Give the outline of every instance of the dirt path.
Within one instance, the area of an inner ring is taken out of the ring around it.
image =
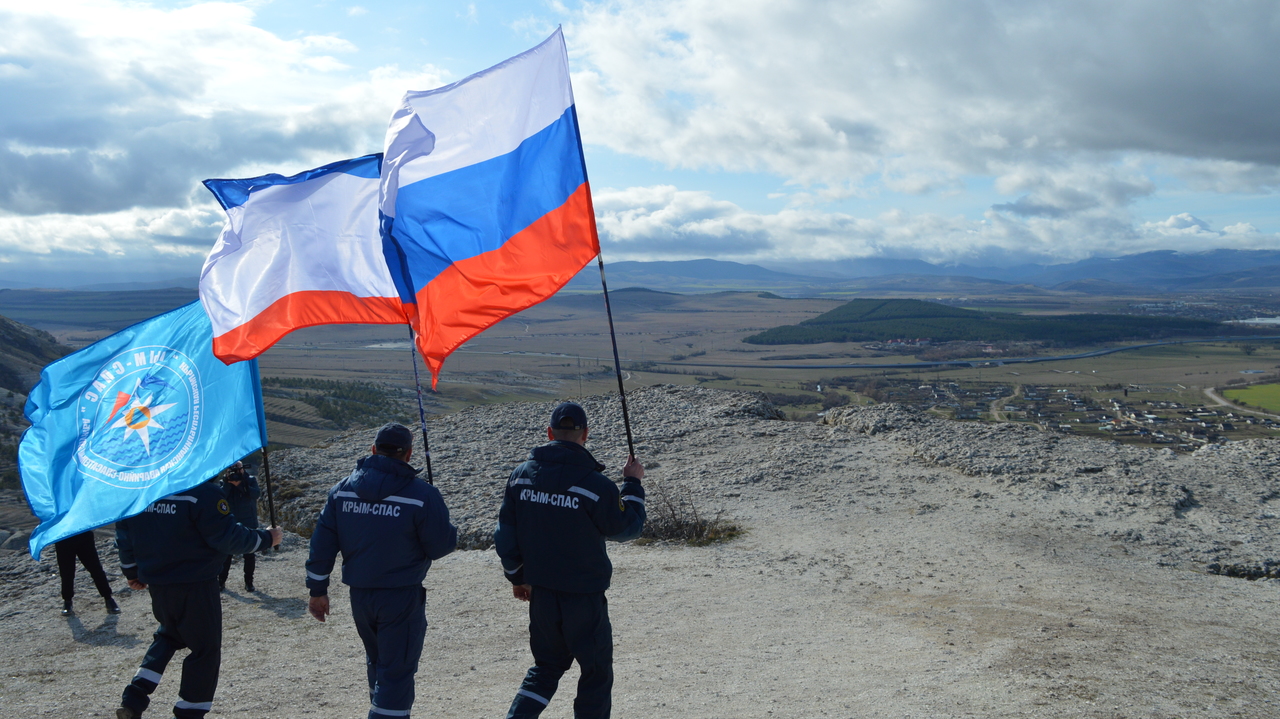
[[[646,482],[679,481],[692,488],[706,509],[721,507],[750,530],[736,542],[703,548],[613,545],[615,573],[609,596],[615,635],[614,717],[810,719],[818,717],[1267,718],[1280,717],[1280,580],[1245,581],[1207,573],[1188,547],[1206,544],[1224,557],[1274,554],[1277,455],[1256,439],[1257,451],[1218,447],[1199,458],[1001,427],[980,427],[870,409],[861,429],[780,422],[702,420],[644,451],[661,460]],[[211,716],[355,718],[368,711],[362,657],[343,587],[335,587],[333,620],[323,625],[306,616],[305,543],[293,536],[284,551],[260,560],[256,595],[244,594],[235,574],[223,601],[225,640],[220,688]],[[121,592],[122,616],[107,616],[82,573],[74,618],[58,617],[56,569],[46,560],[24,590],[0,601],[0,706],[12,717],[111,717],[122,688],[135,671],[154,628],[146,593]],[[528,664],[525,606],[514,600],[492,551],[465,551],[443,558],[427,575],[429,629],[417,685],[415,716],[502,717]],[[570,718],[575,673],[572,669],[544,717]],[[177,662],[156,693],[156,717],[177,697]],[[672,392],[673,402],[691,403],[690,394]],[[10,557],[5,572],[25,571]],[[1037,474],[1021,468],[1044,461]]]

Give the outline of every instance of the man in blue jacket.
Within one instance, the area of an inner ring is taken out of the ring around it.
[[[153,613],[160,623],[139,670],[124,691],[116,719],[137,719],[146,710],[168,664],[176,651],[187,647],[190,651],[184,662],[178,699],[172,714],[182,719],[198,719],[210,711],[218,682],[222,633],[220,592],[216,579],[226,554],[243,554],[279,544],[283,535],[279,528],[249,529],[235,522],[225,498],[213,480],[156,501],[140,514],[116,523],[117,541],[122,571],[131,590],[150,590]]]
[[[417,471],[407,463],[412,453],[412,433],[400,424],[387,424],[378,431],[369,457],[360,460],[352,474],[331,489],[313,532],[306,568],[310,615],[323,622],[330,609],[328,594],[329,578],[339,551],[343,555],[342,581],[349,586],[353,618],[366,652],[366,665],[371,704],[367,718],[408,717],[414,700],[414,682],[427,626],[423,581],[432,562],[454,551],[458,537],[439,490],[417,477]]]
[[[221,489],[229,504],[232,515],[239,523],[248,528],[255,529],[259,527],[257,504],[261,491],[256,477],[248,472],[242,461],[238,461],[229,468],[221,484]],[[251,593],[255,591],[254,578],[256,563],[256,555],[251,551],[243,556],[245,589]],[[227,555],[218,578],[220,588],[225,589],[235,555]]]
[[[563,674],[577,659],[581,672],[574,709],[575,719],[608,719],[611,710],[612,668],[612,634],[605,595],[613,571],[604,540],[627,541],[639,537],[646,519],[643,465],[632,455],[623,468],[624,483],[621,489],[600,472],[604,469],[584,447],[588,433],[586,413],[581,406],[567,401],[554,408],[547,433],[550,443],[531,450],[528,459],[514,470],[507,484],[494,543],[515,598],[530,603],[530,647],[536,664],[529,669],[507,715],[508,719],[536,718],[549,703]]]

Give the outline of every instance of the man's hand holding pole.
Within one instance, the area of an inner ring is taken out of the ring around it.
[[[622,470],[624,477],[639,480],[643,479],[645,472],[643,464],[638,461],[634,455],[630,455]]]

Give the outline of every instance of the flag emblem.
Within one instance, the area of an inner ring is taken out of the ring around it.
[[[143,488],[152,485],[164,474],[183,465],[199,437],[202,402],[202,383],[196,363],[179,350],[166,346],[152,345],[132,348],[107,360],[100,366],[78,401],[78,435],[76,460],[85,476],[115,487]]]

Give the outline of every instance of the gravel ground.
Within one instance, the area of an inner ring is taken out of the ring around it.
[[[893,405],[841,409],[820,425],[783,422],[757,395],[657,386],[628,395],[639,456],[649,465],[647,481],[689,488],[704,511],[722,510],[749,530],[742,539],[708,547],[615,545],[611,603],[616,642],[615,716],[623,717],[1280,717],[1280,580],[1253,581],[1214,574],[1233,566],[1266,569],[1279,559],[1280,441],[1250,441],[1184,455],[1050,434],[1015,426],[948,422]],[[224,598],[224,667],[213,717],[362,717],[367,708],[361,652],[343,589],[335,589],[334,616],[323,625],[305,616],[305,539],[291,534],[284,548],[259,562],[257,594],[244,593],[235,574]],[[121,591],[122,616],[106,616],[87,576],[79,583],[75,618],[60,618],[52,557],[37,566],[19,552],[0,552],[0,703],[8,717],[109,717],[155,629],[146,594]],[[525,606],[513,600],[492,551],[459,551],[437,563],[427,577],[429,629],[419,680],[416,716],[502,717],[528,663]],[[492,526],[505,474],[540,437],[551,404],[481,407],[437,420],[430,427],[435,475],[460,527],[478,545]],[[368,449],[368,431],[338,437],[326,447],[273,454],[281,516],[303,533],[317,500]],[[615,476],[626,452],[616,398],[584,398],[593,423],[591,447]],[[571,717],[572,670],[544,717]],[[156,696],[157,717],[176,696],[176,663]],[[103,557],[120,588],[114,552],[102,542]]]

